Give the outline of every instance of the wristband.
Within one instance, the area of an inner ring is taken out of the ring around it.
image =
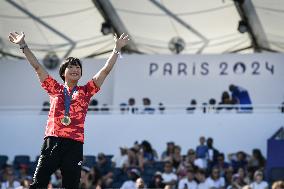
[[[27,47],[28,47],[26,43],[22,44],[20,44],[20,50],[21,48],[24,53],[24,49]]]
[[[119,55],[119,58],[122,58],[121,52],[116,50],[114,47],[113,52],[113,53]]]
[[[117,49],[113,49],[113,53],[120,55],[121,53],[122,52],[115,50]]]

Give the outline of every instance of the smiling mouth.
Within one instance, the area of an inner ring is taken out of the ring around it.
[[[80,74],[74,73],[70,74],[70,75],[74,76],[78,76]]]

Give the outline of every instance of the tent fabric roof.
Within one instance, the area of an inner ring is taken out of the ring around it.
[[[182,54],[209,53],[227,53],[251,46],[251,40],[248,33],[240,34],[237,29],[240,16],[232,0],[155,0],[109,0],[121,20],[134,43],[140,52],[148,54],[169,54],[173,53],[169,49],[169,41],[174,37],[179,37],[183,39],[185,43],[185,49],[181,52]],[[0,2],[0,50],[6,53],[23,57],[17,46],[10,43],[7,38],[10,31],[25,31],[27,42],[38,58],[43,58],[48,52],[55,51],[60,58],[67,56],[75,56],[81,58],[102,53],[111,50],[114,44],[112,39],[112,35],[103,35],[101,32],[101,24],[105,21],[99,11],[91,0],[50,0],[46,1],[24,0],[6,0]],[[283,23],[284,13],[284,2],[280,0],[251,0],[255,9],[271,49],[281,52],[284,52],[284,27]],[[253,52],[252,48],[240,52],[247,53]],[[156,5],[161,4],[170,14]]]

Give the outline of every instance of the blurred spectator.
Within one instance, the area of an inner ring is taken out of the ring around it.
[[[253,149],[252,154],[253,155],[249,157],[248,166],[248,168],[254,171],[258,170],[259,169],[264,169],[266,162],[266,161],[264,157],[259,149]]]
[[[194,99],[192,99],[190,103],[190,106],[186,108],[186,112],[189,113],[194,113],[195,109],[196,111],[197,101]]]
[[[102,177],[102,182],[103,186],[108,187],[110,187],[113,181],[113,175],[111,166],[111,162],[106,158],[105,154],[101,153],[99,153],[97,157],[97,162],[96,166],[99,172],[101,173]]]
[[[272,184],[272,189],[284,189],[284,181],[277,181]]]
[[[160,114],[164,114],[165,109],[166,109],[164,105],[162,105],[164,104],[160,102],[159,105],[158,109],[160,113]]]
[[[15,178],[14,172],[12,171],[10,171],[6,173],[6,179],[2,182],[1,187],[1,189],[13,189],[21,186],[21,185]]]
[[[214,112],[216,108],[216,100],[214,98],[210,98],[212,99],[209,99],[208,107],[208,111],[210,112]]]
[[[177,145],[174,147],[174,153],[171,160],[172,163],[174,168],[177,169],[182,161],[183,159],[182,155],[181,154],[181,147]]]
[[[48,101],[44,101],[43,104],[42,111],[49,111],[50,109],[50,102]]]
[[[141,189],[146,188],[144,180],[140,177],[140,178],[137,179],[135,184],[135,188],[137,189]]]
[[[212,171],[210,175],[206,180],[206,184],[208,187],[209,188],[221,189],[225,188],[225,182],[224,178],[220,176],[220,172],[218,168],[214,167],[212,170]]]
[[[15,188],[18,189],[28,189],[29,188],[31,183],[32,183],[32,178],[28,179],[23,179],[20,181],[20,185],[22,186]]]
[[[156,152],[152,147],[150,143],[148,141],[144,140],[145,141],[142,141],[140,146],[141,146],[142,153],[142,157],[143,163],[144,164],[152,163],[158,159],[157,153]]]
[[[56,170],[51,176],[51,181],[52,187],[58,188],[62,187],[62,175],[60,169]]]
[[[125,103],[121,103],[120,106],[120,112],[121,114],[125,114],[127,111],[127,104]]]
[[[197,188],[200,189],[208,189],[208,186],[206,184],[206,172],[204,170],[200,169],[196,172],[196,178],[198,182]]]
[[[142,113],[147,114],[152,114],[156,111],[155,110],[152,106],[151,108],[151,100],[148,98],[144,98],[142,99],[144,108]]]
[[[1,172],[0,179],[0,183],[6,181],[7,181],[8,177],[8,175],[13,174],[14,174],[14,170],[12,165],[8,164],[7,164],[3,166],[3,170]]]
[[[162,161],[170,161],[172,158],[174,153],[175,143],[171,141],[172,142],[167,142],[167,146],[166,150],[162,153],[161,158]]]
[[[89,104],[90,105],[88,109],[88,111],[95,111],[95,112],[99,111],[98,105],[98,101],[96,99],[92,99]]]
[[[256,171],[254,174],[254,182],[250,184],[250,187],[253,189],[268,189],[268,183],[265,181],[263,181],[263,173],[260,171]]]
[[[201,136],[199,139],[200,144],[197,146],[196,150],[196,154],[197,158],[201,158],[202,159],[207,160],[208,154],[208,148],[206,144],[205,146],[205,143],[206,141],[204,136]]]
[[[244,152],[240,151],[235,154],[233,152],[232,154],[228,154],[228,158],[230,161],[230,162],[234,169],[234,171],[236,171],[240,168],[245,168],[246,170],[248,162],[247,161],[247,156]]]
[[[220,171],[220,175],[222,176],[226,175],[225,174],[226,169],[230,166],[229,163],[225,162],[225,155],[223,153],[219,153],[217,157],[217,161],[213,166],[218,168]]]
[[[182,177],[186,176],[188,170],[190,169],[194,169],[196,168],[194,164],[194,162],[196,158],[195,153],[193,149],[189,149],[186,155],[186,156],[183,157],[183,161],[180,164],[178,170],[177,168],[177,173],[179,177],[180,178],[184,178]]]
[[[220,102],[218,107],[217,110],[223,110],[221,109],[231,110],[233,109],[233,105],[235,101],[231,99],[229,92],[225,91],[224,91],[221,96],[221,102]]]
[[[243,189],[253,189],[249,186],[251,185],[247,185],[242,188]]]
[[[93,167],[93,169],[91,169],[89,176],[89,180],[91,180],[92,181],[90,189],[102,189],[102,177],[98,169],[96,168],[98,167]]]
[[[210,169],[217,163],[217,159],[219,152],[213,145],[213,138],[209,137],[207,140],[208,154],[208,165]]]
[[[121,189],[135,189],[136,187],[136,181],[140,176],[140,172],[136,169],[132,169],[126,173],[128,173],[128,180],[123,183],[121,187]]]
[[[203,103],[202,104],[202,109],[203,113],[207,113],[208,104],[205,102]]]
[[[120,154],[114,156],[112,159],[113,166],[119,168],[126,168],[128,165],[128,149],[125,147],[120,147]]]
[[[227,188],[230,189],[242,189],[242,188],[250,183],[250,181],[248,177],[246,175],[245,169],[241,168],[239,168],[237,173],[233,175],[233,178],[232,183],[230,187]]]
[[[173,167],[171,162],[166,162],[164,166],[164,172],[162,173],[163,183],[166,185],[170,185],[172,186],[176,185],[178,179],[177,175],[173,172]]]
[[[179,181],[178,185],[178,189],[197,189],[197,184],[195,180],[194,179],[195,175],[193,170],[188,170],[187,173],[187,177],[184,178]]]
[[[207,165],[207,162],[203,161],[204,160],[196,157],[196,153],[193,149],[189,149],[187,153],[187,156],[184,158],[186,158],[186,162],[187,166],[190,165],[194,166],[192,168],[196,169],[197,168],[202,169],[206,169]]]
[[[226,188],[231,186],[233,181],[234,170],[232,166],[229,166],[225,171],[224,180],[225,178]]]
[[[139,108],[135,107],[135,99],[133,98],[129,98],[128,103],[128,112],[132,114],[137,114],[138,113],[138,109]]]
[[[127,151],[128,155],[128,166],[126,167],[142,167],[140,159],[140,155],[141,157],[139,149],[138,150],[134,147],[131,148]]]
[[[81,173],[80,184],[79,188],[82,189],[89,189],[91,187],[91,183],[92,183],[89,177],[90,168],[83,166],[82,165]]]
[[[232,99],[236,99],[237,100],[237,104],[244,105],[245,105],[245,107],[241,107],[240,106],[239,111],[244,112],[252,112],[253,108],[253,107],[249,105],[252,105],[252,102],[249,94],[247,90],[239,86],[238,86],[231,84],[229,87],[229,91],[230,91],[232,95]]]
[[[164,188],[165,186],[165,184],[163,182],[162,173],[160,172],[156,172],[152,180],[149,185],[149,188]]]
[[[103,104],[100,110],[102,112],[100,113],[107,114],[109,112],[109,108],[107,104]]]
[[[19,169],[16,175],[16,179],[20,181],[25,179],[29,179],[29,180],[31,179],[31,175],[28,174],[28,169],[29,169],[28,165],[24,164],[20,164],[19,167]]]

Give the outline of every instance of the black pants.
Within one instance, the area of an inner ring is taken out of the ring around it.
[[[35,173],[34,174],[33,182],[30,186],[30,188],[47,188],[48,184],[50,180],[50,176],[58,169],[60,168],[62,176],[62,187],[64,188],[77,189],[79,186],[81,171],[81,165],[83,157],[83,143],[71,139],[56,137],[49,137],[44,140],[43,146],[42,144],[41,154],[39,158]]]

